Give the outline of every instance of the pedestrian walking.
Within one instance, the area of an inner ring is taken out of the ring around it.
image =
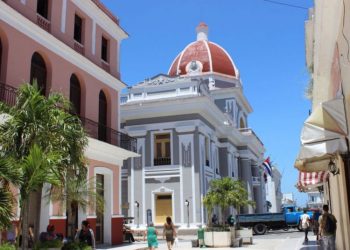
[[[171,217],[168,216],[166,219],[166,223],[164,224],[163,233],[163,240],[165,236],[165,238],[167,243],[168,250],[172,250],[174,243],[175,239],[177,236],[175,227],[172,221]]]
[[[316,241],[318,242],[320,238],[319,231],[319,224],[318,220],[319,222],[320,212],[318,211],[314,211],[313,214],[312,218],[313,226],[313,231],[315,236],[316,234]]]
[[[328,205],[323,205],[323,213],[319,218],[319,223],[320,227],[319,230],[323,243],[323,249],[326,250],[335,250],[335,244],[336,234],[337,224],[336,226],[337,221],[335,217],[335,216],[330,213],[329,214],[329,209]]]
[[[83,220],[85,221],[82,221],[81,230],[78,231],[75,236],[75,241],[79,241],[80,243],[84,243],[89,246],[94,250],[96,249],[94,233],[90,226],[89,222],[87,220]]]
[[[310,217],[307,213],[307,211],[308,210],[304,209],[304,213],[302,214],[300,218],[301,222],[302,228],[305,234],[305,238],[304,241],[307,242],[308,240],[308,233],[310,225]]]
[[[147,237],[148,246],[149,250],[155,250],[155,248],[158,248],[158,242],[157,237],[158,233],[154,226],[155,225],[151,222],[148,227],[144,234],[144,242],[145,240],[146,235]]]
[[[9,228],[7,229],[6,234],[6,240],[9,244],[14,245],[16,241],[17,233],[17,226],[15,222],[12,222]]]

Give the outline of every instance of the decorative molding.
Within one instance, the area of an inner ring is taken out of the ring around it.
[[[179,127],[175,127],[176,132],[180,133],[191,132],[195,131],[196,127],[197,126],[183,126]]]
[[[127,38],[128,34],[117,24],[113,21],[99,8],[91,1],[71,0],[76,6],[84,12],[93,20],[105,31],[112,37],[117,40],[120,41]]]
[[[115,214],[113,214],[112,213],[111,218],[123,218],[126,217],[122,214],[113,215]]]
[[[95,219],[98,217],[95,215],[87,215],[86,218],[89,219]]]
[[[48,219],[53,220],[66,220],[67,218],[67,216],[50,216],[50,218]]]

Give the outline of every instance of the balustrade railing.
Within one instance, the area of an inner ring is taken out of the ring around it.
[[[17,89],[8,85],[4,84],[5,83],[0,83],[0,101],[5,103],[10,106],[12,106],[14,105],[16,101]]]
[[[171,165],[171,158],[169,157],[160,157],[158,158],[154,158],[154,166],[167,165]]]
[[[74,50],[81,54],[82,55],[84,55],[84,45],[83,45],[80,43],[76,41],[74,41]]]
[[[110,67],[109,63],[103,60],[101,60],[101,65],[104,70],[109,73],[110,71]]]
[[[131,137],[128,135],[99,123],[84,117],[79,117],[86,132],[90,137],[98,140],[103,141],[130,151],[136,152],[136,148],[137,144],[136,138]],[[3,83],[0,83],[0,101],[5,103],[10,106],[15,105],[16,101],[17,89]]]
[[[50,32],[50,21],[45,18],[39,14],[37,14],[37,23],[40,27],[48,32]]]

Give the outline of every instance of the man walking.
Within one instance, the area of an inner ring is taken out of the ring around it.
[[[319,218],[319,223],[320,227],[319,231],[323,241],[323,249],[328,250],[334,250],[336,249],[335,245],[336,231],[337,226],[336,225],[337,221],[334,215],[330,214],[328,205],[323,205],[323,213]]]
[[[304,242],[308,242],[308,233],[310,225],[310,217],[307,213],[307,211],[305,208],[304,211],[303,216],[302,214],[300,218],[302,227],[303,231],[304,229],[305,237]]]

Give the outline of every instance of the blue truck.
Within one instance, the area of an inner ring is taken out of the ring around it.
[[[269,230],[277,230],[282,229],[287,230],[290,228],[296,228],[301,231],[300,218],[304,211],[297,211],[295,206],[289,205],[291,206],[282,206],[282,213],[272,213],[250,214],[240,214],[236,216],[237,227],[247,227],[252,228],[255,234],[261,235],[265,234]],[[311,219],[313,211],[308,211],[308,213]]]

